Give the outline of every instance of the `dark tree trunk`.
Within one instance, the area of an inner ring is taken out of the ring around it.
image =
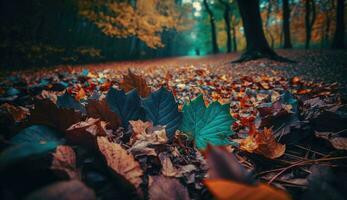
[[[218,53],[219,51],[217,42],[217,38],[215,24],[215,20],[214,15],[212,11],[207,2],[207,0],[204,0],[203,2],[206,9],[208,13],[210,21],[211,28],[212,42],[213,53]]]
[[[232,28],[232,32],[233,38],[232,36],[233,43],[232,41],[233,47],[233,51],[237,51],[237,43],[236,32],[235,25],[233,25]]]
[[[224,20],[226,29],[225,29],[227,36],[226,46],[227,48],[227,52],[231,52],[232,51],[231,46],[232,39],[231,38],[230,18],[230,15],[229,10],[230,12],[230,7],[229,3],[223,0],[219,0],[220,3],[224,5]]]
[[[342,49],[345,47],[344,44],[344,6],[344,0],[337,0],[337,4],[336,19],[336,28],[332,45],[332,48],[338,49]]]
[[[309,47],[312,34],[312,28],[316,18],[316,11],[315,4],[314,0],[305,0],[305,21],[306,35],[305,48],[308,49]]]
[[[289,60],[281,57],[276,54],[270,47],[265,37],[262,25],[259,8],[259,0],[237,0],[238,5],[243,23],[244,30],[247,44],[246,51],[239,59],[233,62],[239,62],[257,59],[260,58],[268,58],[280,61],[289,61]]]
[[[290,36],[290,15],[289,0],[283,0],[282,6],[283,20],[283,25],[284,43],[283,48],[285,49],[292,48],[292,46]]]

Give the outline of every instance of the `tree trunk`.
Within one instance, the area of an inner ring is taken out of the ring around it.
[[[344,44],[344,0],[337,0],[336,20],[336,28],[333,41],[332,48],[338,49],[342,49],[345,47]]]
[[[309,47],[312,34],[312,28],[315,21],[316,15],[315,3],[314,0],[305,0],[305,21],[306,35],[305,48],[308,49]],[[312,10],[312,15],[311,13]]]
[[[246,51],[238,60],[234,61],[234,63],[262,58],[268,58],[280,61],[289,61],[289,60],[281,57],[276,54],[270,47],[265,37],[262,25],[259,8],[259,0],[237,0],[238,5],[243,23],[244,31],[246,39],[247,46]]]
[[[283,0],[282,6],[283,20],[283,25],[284,43],[283,48],[285,49],[292,48],[292,46],[290,36],[290,15],[289,0]]]
[[[218,53],[219,51],[217,42],[217,38],[215,24],[215,19],[212,11],[209,6],[207,2],[207,0],[204,0],[203,2],[206,9],[208,13],[210,21],[211,28],[212,42],[213,53]]]
[[[227,48],[227,52],[231,52],[232,51],[231,46],[232,39],[231,38],[230,18],[230,15],[229,10],[230,12],[230,7],[229,3],[222,0],[219,0],[220,3],[224,5],[224,20],[226,29],[225,29],[227,36],[226,46]]]
[[[232,41],[233,47],[233,51],[237,51],[237,41],[236,34],[235,23],[232,27],[232,31],[233,37],[232,36],[233,43]]]

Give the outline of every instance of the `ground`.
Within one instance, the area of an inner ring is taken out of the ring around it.
[[[237,64],[230,63],[241,55],[236,53],[199,57],[183,57],[138,61],[101,63],[75,66],[60,66],[4,72],[0,82],[0,101],[1,133],[0,176],[7,184],[1,184],[1,196],[22,197],[28,195],[32,198],[47,195],[47,191],[58,191],[57,188],[69,187],[83,189],[86,196],[95,193],[98,198],[117,197],[130,198],[127,187],[135,189],[134,195],[151,199],[164,199],[161,185],[178,191],[167,194],[171,197],[186,199],[207,199],[220,197],[213,178],[226,179],[226,185],[233,184],[251,195],[254,188],[247,186],[258,180],[285,191],[284,193],[272,192],[264,195],[289,195],[296,199],[343,199],[346,178],[347,122],[346,94],[347,88],[347,52],[328,50],[278,50],[278,54],[296,62],[290,63],[277,62],[263,59]],[[47,189],[37,189],[54,182],[62,183]],[[29,165],[31,160],[39,161],[36,167]],[[27,182],[28,177],[38,180],[34,183]],[[39,173],[43,167],[46,174],[44,178]],[[66,183],[60,180],[74,179],[76,181]],[[223,146],[222,150],[208,145]],[[126,180],[127,184],[119,180],[119,176]],[[109,190],[120,186],[122,190]],[[204,177],[209,170],[209,178]]]

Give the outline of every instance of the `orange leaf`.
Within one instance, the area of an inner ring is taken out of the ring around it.
[[[290,196],[286,192],[272,188],[272,187],[266,184],[259,184],[254,186],[250,185],[246,185],[228,180],[218,179],[208,179],[203,182],[216,199],[221,200],[246,200],[250,199],[255,200],[269,200],[267,199],[276,200],[291,200]]]
[[[264,156],[268,158],[273,159],[277,158],[283,155],[285,151],[286,147],[286,146],[279,143],[275,140],[275,138],[272,133],[272,129],[268,129],[266,127],[262,133],[257,132],[256,134],[252,135],[249,136],[240,143],[240,149],[253,153],[253,152]]]
[[[131,72],[131,71],[129,68],[128,75],[124,76],[123,80],[121,81],[120,86],[126,92],[127,92],[135,88],[136,88],[141,97],[146,97],[151,93],[151,89],[148,86],[146,82],[142,77],[143,76],[138,76]]]
[[[138,191],[140,191],[140,185],[142,182],[142,178],[143,172],[141,168],[139,163],[135,160],[133,156],[130,154],[124,149],[123,149],[121,145],[116,143],[111,142],[110,143],[106,137],[98,137],[97,140],[98,146],[100,151],[103,155],[107,161],[107,165],[116,173],[120,175],[128,181],[133,184]]]

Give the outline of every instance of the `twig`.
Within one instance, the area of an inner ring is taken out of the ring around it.
[[[347,156],[343,156],[345,157],[338,157],[326,158],[322,158],[314,160],[308,160],[300,161],[296,163],[284,168],[277,174],[273,177],[272,176],[271,180],[267,183],[270,184],[283,173],[289,169],[294,167],[297,166],[304,165],[314,162],[320,162],[325,161],[336,160],[347,159]]]

